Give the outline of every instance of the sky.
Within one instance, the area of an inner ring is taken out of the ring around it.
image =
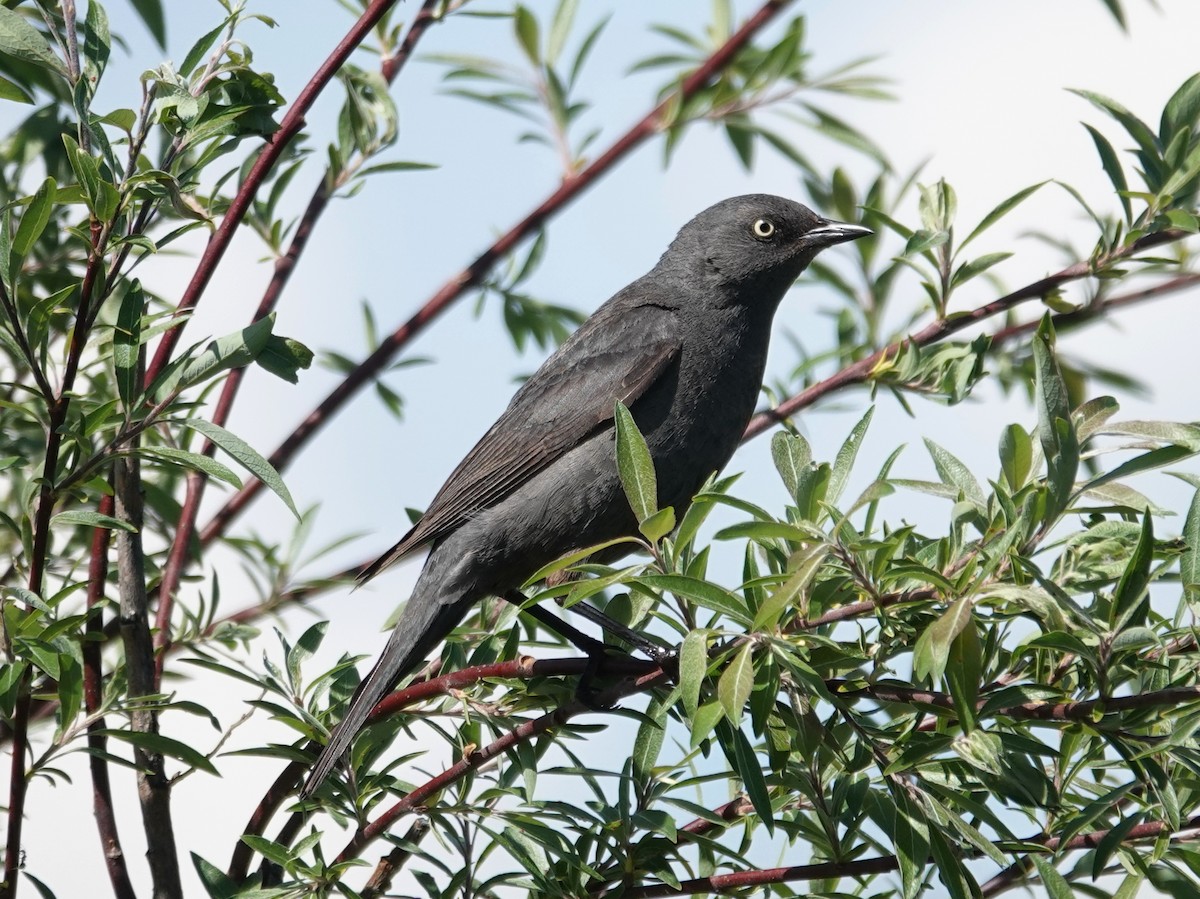
[[[961,222],[973,222],[1016,190],[1051,177],[1068,181],[1088,197],[1105,197],[1107,184],[1081,120],[1101,126],[1119,148],[1126,144],[1100,113],[1064,88],[1084,87],[1116,98],[1151,122],[1175,88],[1195,71],[1200,5],[1191,0],[1129,1],[1130,30],[1122,33],[1097,0],[991,4],[920,0],[810,0],[792,9],[806,16],[816,72],[867,56],[878,56],[869,69],[890,79],[896,102],[822,101],[874,137],[902,173],[925,161],[923,182],[945,177],[958,191]],[[370,301],[382,329],[394,328],[491,240],[539,203],[560,177],[552,154],[537,145],[516,144],[517,122],[440,93],[440,67],[419,58],[404,72],[394,93],[401,112],[400,142],[387,158],[438,162],[434,172],[383,176],[359,196],[332,205],[282,302],[277,329],[317,349],[363,355],[360,303]],[[542,354],[515,355],[492,307],[476,321],[471,298],[441,317],[407,352],[436,362],[403,370],[388,380],[406,399],[405,419],[397,424],[368,393],[352,403],[285,475],[300,508],[320,507],[310,543],[315,547],[351,531],[364,535],[308,572],[315,575],[383,551],[406,529],[405,507],[423,507],[451,469],[506,404],[518,375],[534,370]],[[701,126],[694,129],[664,173],[661,144],[649,143],[554,220],[544,264],[529,287],[535,296],[587,312],[652,265],[681,224],[714,201],[743,192],[768,192],[805,199],[794,167],[764,152],[753,174],[743,172],[721,134]],[[1120,396],[1124,417],[1195,420],[1193,344],[1199,318],[1195,294],[1144,305],[1063,340],[1064,349],[1080,358],[1132,368],[1151,386],[1148,396]],[[1033,425],[1034,415],[1018,397],[1000,398],[990,388],[976,401],[949,408],[921,402],[913,419],[882,397],[858,469],[863,480],[898,442],[909,444],[896,473],[921,479],[934,473],[920,440],[931,436],[981,474],[994,471],[1000,429],[1011,420]],[[603,146],[648,109],[659,75],[625,76],[630,61],[665,48],[646,27],[657,20],[684,24],[707,4],[618,4],[581,86]],[[26,832],[29,869],[66,897],[105,881],[82,754],[69,762],[74,784],[33,784]],[[406,594],[420,566],[410,561],[353,595],[342,591],[268,625],[262,647],[278,656],[272,625],[294,637],[316,619],[333,619],[316,669],[348,651],[373,657],[384,641],[383,623]],[[228,757],[220,780],[194,774],[176,788],[181,844],[224,868],[234,832],[277,763]],[[250,6],[277,19],[278,29],[247,28],[257,67],[273,72],[284,95],[292,98],[350,22],[335,2],[260,0]],[[1067,194],[1044,189],[979,244],[979,253],[1016,246],[1000,275],[1014,288],[1062,266],[1061,256],[1021,234],[1045,229],[1086,246],[1088,227]],[[229,427],[266,454],[337,381],[334,373],[315,367],[295,386],[252,372]],[[263,246],[247,231],[240,234],[187,331],[190,341],[242,327],[271,274]],[[129,40],[107,76],[101,103],[136,106],[138,73],[163,61],[122,0],[108,4],[113,28]],[[830,459],[871,400],[861,391],[843,394],[798,420],[819,459]],[[514,54],[506,25],[478,19],[435,27],[422,45],[424,53]],[[784,300],[776,329],[818,349],[833,338],[827,315],[836,299],[809,285]],[[779,510],[786,496],[770,464],[768,440],[761,437],[742,448],[726,471],[745,471],[738,494]],[[192,38],[220,21],[217,3],[194,0],[169,5],[169,58],[182,59]],[[239,717],[248,699],[229,683],[202,676],[175,684],[181,695],[213,704],[225,725]],[[793,137],[820,166],[844,165],[861,178],[873,169],[845,149],[797,130]],[[237,527],[275,536],[294,526],[282,505],[267,495]],[[191,261],[177,256],[154,260],[142,277],[168,297],[181,291]],[[890,507],[893,517],[942,522],[948,508],[908,496]],[[221,561],[224,611],[250,604],[234,559]],[[340,100],[331,93],[308,115],[317,149],[323,146]],[[288,736],[254,721],[237,730],[229,749]],[[168,721],[163,726],[209,748],[218,736],[202,722]],[[127,827],[123,837],[137,883],[146,884],[139,829]],[[126,822],[136,820],[133,778],[119,771],[113,779]],[[1179,507],[1181,494],[1165,478],[1137,483],[1163,505]],[[312,164],[300,174],[289,202],[300,211],[320,171]],[[794,362],[788,339],[776,339],[770,369],[780,374]],[[957,299],[964,309],[990,297],[982,281]],[[68,866],[52,863],[66,845],[77,847]],[[584,17],[611,6],[585,3]],[[11,122],[11,111],[0,106],[0,126]],[[738,2],[741,17],[755,4]]]

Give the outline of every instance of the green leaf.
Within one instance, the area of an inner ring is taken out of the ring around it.
[[[536,18],[524,5],[518,5],[514,13],[514,22],[517,39],[519,44],[531,63],[535,66],[541,66],[539,28]]]
[[[1131,201],[1128,195],[1129,186],[1118,156],[1111,144],[1103,134],[1091,126],[1083,123],[1091,136],[1101,161],[1102,166],[1122,204],[1126,221],[1129,222],[1133,219]]]
[[[202,352],[184,368],[176,389],[183,389],[202,382],[224,371],[245,366],[253,362],[266,347],[276,317],[273,312],[243,329],[210,341]]]
[[[12,9],[0,4],[0,54],[6,54],[55,72],[65,77],[68,73],[65,64],[52,50],[40,32],[30,24],[27,17]]]
[[[33,97],[28,94],[21,86],[0,75],[0,100],[29,104],[34,102]]]
[[[1181,557],[1180,566],[1180,578],[1185,594],[1195,598],[1200,595],[1200,488],[1193,496],[1183,527],[1182,538],[1186,545]]]
[[[980,730],[975,730],[953,741],[952,746],[953,751],[966,762],[979,770],[999,776],[1004,773],[1003,756],[1003,743],[999,736]]]
[[[293,860],[293,855],[289,848],[266,838],[252,834],[243,834],[240,839],[265,859],[281,866],[290,864]]]
[[[773,592],[761,605],[755,617],[752,627],[755,631],[771,629],[777,626],[784,612],[795,604],[813,580],[822,563],[832,548],[828,543],[819,543],[795,554],[788,579]],[[802,615],[807,613],[807,602],[801,608]]]
[[[663,574],[646,574],[637,578],[634,583],[641,584],[654,590],[667,591],[695,602],[702,607],[728,615],[740,623],[749,624],[749,617],[744,603],[739,596],[715,584],[685,575]]]
[[[546,54],[546,63],[551,66],[555,65],[564,48],[571,31],[578,5],[578,0],[560,0],[554,12],[549,33]]]
[[[738,652],[720,676],[717,689],[718,698],[728,719],[735,727],[739,724],[743,710],[753,687],[753,642],[747,641]]]
[[[891,786],[890,792],[895,802],[893,839],[900,866],[903,899],[914,899],[922,890],[930,853],[929,826],[922,811],[907,793],[904,785]]]
[[[913,673],[918,679],[935,681],[941,677],[945,671],[951,643],[965,627],[970,626],[973,603],[969,597],[962,597],[954,602],[942,615],[926,628],[918,639],[913,652]]]
[[[298,371],[309,369],[315,354],[305,345],[294,339],[271,334],[262,350],[254,359],[255,363],[265,370],[290,383],[295,384],[299,381]]]
[[[1079,448],[1069,407],[1068,391],[1054,354],[1054,331],[1049,312],[1043,318],[1033,340],[1033,354],[1035,369],[1035,399],[1039,418],[1038,433],[1046,460],[1051,502],[1046,511],[1045,522],[1053,521],[1069,503],[1079,462]]]
[[[146,300],[139,279],[133,279],[121,300],[113,335],[113,348],[112,355],[119,398],[126,415],[131,415],[140,402],[143,372],[140,365],[141,345],[141,324]]]
[[[976,628],[967,623],[950,643],[945,676],[962,728],[970,733],[976,725],[978,701],[982,678],[982,650]]]
[[[988,269],[1012,256],[1012,252],[998,252],[983,255],[960,265],[954,272],[951,278],[951,286],[958,287],[982,273]]]
[[[300,518],[290,493],[275,468],[263,457],[243,440],[224,428],[201,419],[184,419],[181,424],[200,433],[219,447],[255,476],[281,499],[296,518]]]
[[[618,470],[622,486],[637,520],[641,522],[651,517],[658,509],[656,477],[653,462],[645,440],[638,429],[629,410],[619,401],[615,405],[614,416]]]
[[[982,489],[966,465],[951,453],[925,437],[925,444],[932,458],[937,472],[943,483],[954,488],[969,501],[981,509],[986,503]]]
[[[194,852],[190,853],[197,875],[210,899],[232,899],[239,894],[239,885],[227,876],[223,871]]]
[[[87,510],[72,510],[57,514],[51,520],[51,527],[62,525],[72,525],[124,530],[136,534],[137,530],[132,524],[110,516]]]
[[[1110,617],[1111,628],[1116,631],[1122,630],[1130,623],[1140,624],[1144,617],[1146,591],[1149,585],[1154,548],[1153,517],[1148,513],[1143,516],[1142,527],[1138,541],[1114,592]]]
[[[140,451],[147,456],[161,458],[195,471],[201,472],[231,485],[236,489],[241,489],[242,484],[241,480],[232,469],[208,456],[173,447],[145,447]]]
[[[700,706],[691,719],[690,745],[693,749],[709,736],[717,726],[724,722],[724,712],[720,702],[712,701]]]
[[[802,437],[779,431],[772,437],[771,446],[773,461],[791,496],[796,497],[799,483],[812,460],[812,453],[808,442]]]
[[[959,245],[960,250],[1031,195],[1045,185],[1049,181],[1042,181],[1019,191],[1003,201],[987,214],[965,239]]]
[[[708,668],[707,644],[711,633],[708,629],[692,629],[685,637],[680,648],[679,661],[679,683],[682,701],[689,718],[694,718],[698,710],[701,687]]]
[[[439,168],[438,164],[409,161],[394,161],[392,162],[380,163],[360,169],[356,174],[356,177],[363,178],[375,174],[433,170]]]
[[[1160,140],[1165,145],[1169,144],[1175,134],[1185,129],[1190,129],[1194,135],[1200,122],[1200,72],[1187,79],[1167,102],[1163,110],[1160,126]]]
[[[139,15],[160,49],[166,51],[166,31],[164,11],[161,0],[130,0],[131,4]]]
[[[872,419],[875,407],[871,405],[853,428],[839,450],[831,471],[826,493],[826,501],[831,505],[836,505],[844,491],[859,451]]]
[[[639,524],[639,530],[649,542],[656,543],[674,530],[676,522],[674,510],[671,506],[659,510]]]
[[[214,775],[219,775],[218,771],[202,753],[186,743],[158,734],[146,732],[136,732],[106,728],[96,732],[110,738],[122,741],[151,754],[158,754],[179,760],[189,767]]]
[[[1003,474],[1010,490],[1015,492],[1024,486],[1032,468],[1032,442],[1030,436],[1020,424],[1009,424],[1001,435],[1000,458]]]
[[[1050,860],[1040,853],[1033,853],[1029,855],[1036,867],[1044,888],[1049,899],[1073,899],[1075,892],[1065,878],[1058,871]]]
[[[52,177],[48,177],[37,190],[21,217],[12,244],[12,252],[15,256],[14,269],[26,257],[45,229],[50,219],[54,206],[57,189],[56,182]]]
[[[715,729],[722,748],[736,773],[741,779],[748,797],[757,814],[769,833],[773,833],[774,817],[770,796],[763,773],[753,749],[743,732],[726,721],[720,721]]]
[[[635,738],[631,760],[635,777],[645,780],[650,778],[664,740],[668,708],[659,698],[655,697],[650,701]]]
[[[88,73],[94,80],[90,85],[90,91],[94,93],[96,85],[107,64],[111,49],[111,38],[108,17],[103,5],[97,1],[88,3],[85,22],[86,26],[86,33],[84,45],[84,55],[95,67],[95,74]]]

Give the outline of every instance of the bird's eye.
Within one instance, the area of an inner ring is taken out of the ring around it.
[[[762,240],[768,240],[775,236],[776,230],[774,223],[767,219],[763,218],[759,218],[753,224],[751,228],[752,234],[755,238]]]

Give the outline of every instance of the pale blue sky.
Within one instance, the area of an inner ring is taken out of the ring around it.
[[[1056,176],[1099,198],[1107,185],[1080,119],[1107,127],[1100,113],[1062,88],[1084,87],[1114,96],[1152,122],[1174,88],[1195,71],[1200,8],[1193,0],[1161,0],[1162,14],[1130,0],[1131,34],[1121,34],[1097,0],[991,4],[917,0],[812,1],[794,7],[807,16],[816,72],[868,54],[883,56],[871,69],[892,78],[899,103],[825,102],[884,146],[901,172],[929,157],[925,181],[944,176],[958,188],[961,222],[973,222],[999,201],[1030,183]],[[383,176],[355,199],[333,204],[282,303],[278,329],[314,347],[361,356],[359,303],[370,300],[382,328],[390,330],[490,241],[540,201],[558,179],[554,156],[541,146],[512,144],[519,124],[465,102],[438,96],[439,67],[416,60],[397,83],[402,138],[390,158],[439,162],[437,172]],[[470,299],[439,320],[408,352],[438,360],[390,379],[409,401],[405,422],[397,424],[368,392],[347,409],[285,476],[299,506],[321,505],[313,545],[352,530],[369,534],[337,557],[347,563],[390,546],[405,526],[404,506],[421,506],[508,400],[516,376],[537,366],[538,353],[515,359],[494,309],[475,322]],[[765,152],[754,175],[743,174],[721,135],[698,126],[664,175],[659,143],[647,145],[554,221],[544,267],[530,286],[537,296],[588,311],[653,264],[679,225],[711,202],[739,192],[772,192],[804,199],[798,177],[786,162]],[[1097,361],[1131,365],[1155,390],[1149,399],[1122,399],[1128,417],[1194,419],[1196,299],[1180,297],[1143,307],[1063,341],[1069,351]],[[1020,401],[1000,399],[988,388],[979,402],[948,409],[920,403],[912,420],[883,398],[863,454],[861,484],[896,443],[910,444],[896,471],[912,478],[933,475],[920,438],[933,437],[986,477],[994,473],[998,435],[1006,422],[1035,420]],[[30,869],[66,897],[105,882],[81,756],[72,788],[33,784],[27,834]],[[664,48],[644,27],[651,21],[682,21],[708,4],[619,3],[583,87],[608,142],[646,110],[660,76],[622,77],[629,61]],[[195,775],[177,788],[181,844],[224,866],[239,823],[278,764],[227,758],[221,781]],[[273,73],[290,99],[349,24],[335,3],[262,0],[253,6],[279,20],[279,29],[247,28],[258,66]],[[230,427],[267,452],[336,383],[334,374],[315,367],[294,387],[253,372]],[[345,651],[374,655],[383,643],[380,628],[420,567],[413,561],[357,594],[332,596],[316,605],[319,616],[335,618],[326,641],[328,661]],[[245,231],[209,289],[187,334],[191,340],[242,326],[271,273],[260,244]],[[979,245],[980,253],[1008,246],[1013,235],[1040,227],[1083,241],[1089,229],[1065,195],[1047,189]],[[129,38],[132,59],[116,58],[103,95],[115,105],[136,106],[136,74],[161,62],[124,2],[112,0],[112,27]],[[862,391],[845,394],[800,420],[821,458],[830,458],[870,400]],[[478,21],[435,27],[422,51],[514,54],[505,24]],[[809,286],[785,300],[776,324],[817,348],[829,342],[831,297]],[[741,450],[727,470],[746,471],[738,493],[775,510],[786,501],[762,437]],[[190,38],[217,23],[217,3],[175,0],[170,6],[171,57],[182,58]],[[999,273],[1014,288],[1062,265],[1060,259],[1027,239]],[[180,685],[181,694],[217,705],[226,725],[245,708],[233,684],[207,678]],[[796,139],[814,160],[866,175],[871,168],[839,147],[797,132]],[[142,274],[163,293],[178,294],[191,263],[163,257]],[[291,526],[286,511],[267,495],[241,523],[274,535]],[[887,515],[942,523],[946,508],[907,496],[892,500]],[[330,95],[308,116],[320,149],[340,99]],[[169,718],[163,726],[205,748],[215,741],[211,729]],[[144,883],[140,828],[127,826],[124,835],[134,875]],[[320,170],[312,165],[297,179],[290,206],[301,209]],[[221,574],[226,611],[243,606],[231,564]],[[236,747],[286,735],[252,724],[234,736]],[[130,823],[135,821],[133,782],[120,771],[114,779]],[[793,361],[787,341],[778,339],[772,365],[781,372]],[[1170,505],[1168,481],[1148,479],[1141,487]],[[990,297],[982,282],[958,298],[964,306]],[[66,845],[76,846],[70,871],[52,862]],[[294,634],[312,619],[302,612],[285,619]]]

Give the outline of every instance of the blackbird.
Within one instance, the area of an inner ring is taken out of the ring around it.
[[[602,304],[519,389],[502,415],[455,469],[416,525],[360,576],[361,583],[420,547],[430,548],[423,570],[382,654],[360,686],[301,790],[306,797],[326,778],[376,704],[431,652],[483,597],[511,592],[544,565],[572,551],[636,533],[639,524],[621,487],[616,461],[613,408],[618,400],[628,407],[648,446],[656,468],[659,507],[672,506],[680,516],[704,481],[729,461],[754,410],[764,373],[773,316],[785,293],[821,249],[870,234],[868,228],[827,220],[799,203],[771,195],[754,194],[729,198],[703,211],[683,227],[653,269]]]

